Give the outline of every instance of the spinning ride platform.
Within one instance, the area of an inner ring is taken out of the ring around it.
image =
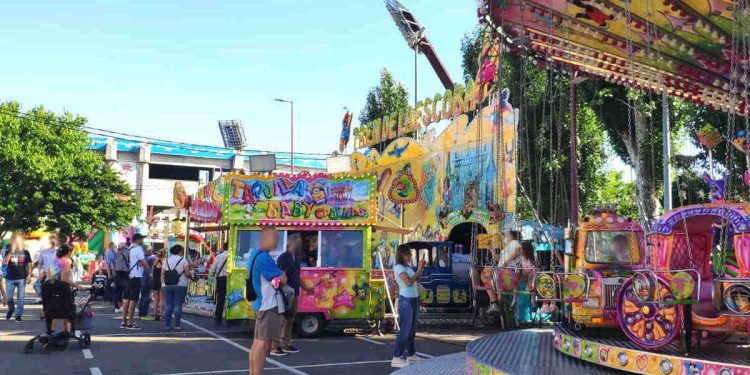
[[[496,375],[515,374],[554,374],[558,375],[605,374],[625,374],[625,372],[595,365],[570,356],[565,356],[555,350],[555,331],[549,327],[542,329],[530,329],[507,331],[485,337],[471,342],[466,349],[466,374]]]
[[[669,344],[658,351],[648,351],[633,344],[623,335],[612,330],[605,330],[583,334],[558,324],[552,329],[531,329],[508,331],[478,339],[466,347],[466,374],[493,375],[518,374],[557,374],[561,375],[602,374],[625,374],[629,373],[667,375],[750,375],[750,358],[748,346],[744,341],[738,344],[725,343],[695,349],[689,357],[682,355],[678,343]]]
[[[689,356],[685,356],[678,340],[655,351],[649,351],[634,344],[624,336],[610,330],[600,335],[577,332],[562,325],[556,325],[553,334],[553,346],[558,352],[575,359],[587,362],[600,369],[613,369],[641,374],[675,375],[690,374],[733,375],[750,375],[750,351],[747,342],[732,344],[727,342],[693,350]]]

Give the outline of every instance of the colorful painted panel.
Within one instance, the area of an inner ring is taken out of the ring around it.
[[[313,312],[328,311],[333,318],[345,319],[364,318],[369,317],[369,296],[370,292],[369,272],[357,270],[325,269],[317,269],[313,270],[302,270],[301,275],[301,282],[315,291],[311,294],[301,292],[299,303],[299,311]]]
[[[479,223],[489,231],[493,228],[510,228],[515,219],[516,184],[516,162],[515,139],[516,112],[507,101],[507,95],[495,101],[495,105],[486,107],[470,121],[467,115],[456,116],[438,136],[435,126],[427,129],[419,141],[411,138],[400,138],[393,141],[380,153],[373,149],[352,155],[352,167],[355,174],[375,173],[377,177],[378,222],[388,227],[401,222],[408,228],[414,228],[414,232],[407,236],[407,241],[439,241],[447,239],[452,228],[462,223],[471,222]],[[381,233],[378,245],[384,245],[389,252],[383,256],[387,266],[392,263],[393,251],[400,241],[400,235]],[[392,194],[395,185],[402,194]]]
[[[732,226],[735,232],[746,232],[750,231],[750,205],[742,203],[734,204],[708,204],[684,206],[670,211],[658,219],[656,223],[651,227],[651,232],[661,234],[670,234],[675,226],[683,220],[691,217],[702,216],[713,216],[727,220]]]
[[[298,313],[322,313],[329,319],[333,318],[342,319],[368,319],[374,316],[382,316],[384,312],[385,301],[383,285],[379,283],[373,288],[369,280],[369,272],[361,270],[321,269],[303,269],[301,273],[301,281],[304,285],[314,288],[314,293],[301,292]],[[228,280],[227,303],[226,315],[227,319],[252,319],[254,315],[250,303],[245,300],[244,293],[246,274],[245,270],[235,269],[230,275]],[[375,300],[371,301],[373,292]]]
[[[488,17],[484,20],[504,29],[513,39],[512,49],[519,52],[525,50],[538,57],[541,63],[550,58],[558,65],[576,68],[581,71],[613,82],[646,90],[662,91],[701,104],[724,110],[734,107],[737,111],[747,113],[747,94],[743,92],[744,83],[732,81],[731,74],[741,74],[746,67],[747,56],[736,42],[746,30],[746,11],[738,9],[726,0],[640,1],[611,0],[510,0],[497,2],[485,2],[479,13]],[[730,93],[734,84],[735,94]]]
[[[581,359],[598,365],[638,374],[750,374],[750,367],[726,363],[720,363],[670,355],[661,353],[629,349],[606,343],[573,336],[556,329],[554,333],[555,337],[555,349],[566,355]]]
[[[366,175],[355,177],[332,177],[325,175],[317,175],[299,174],[294,176],[286,175],[235,175],[228,176],[226,199],[230,203],[225,205],[225,221],[235,224],[274,225],[350,225],[366,225],[375,223],[375,181],[373,177]]]

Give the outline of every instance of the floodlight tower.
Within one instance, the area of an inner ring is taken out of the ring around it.
[[[418,100],[417,90],[418,80],[418,70],[417,68],[418,56],[420,52],[426,56],[441,82],[446,89],[453,89],[453,83],[447,71],[438,57],[426,34],[425,28],[421,26],[412,13],[396,0],[384,0],[387,9],[406,41],[408,46],[415,51],[415,84],[414,88],[415,100],[415,108]]]
[[[238,151],[242,151],[246,145],[246,140],[241,120],[219,120],[218,125],[222,136],[223,142],[225,147],[234,149]]]

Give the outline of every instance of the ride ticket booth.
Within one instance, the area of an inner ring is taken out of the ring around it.
[[[234,174],[226,176],[223,222],[229,225],[229,254],[226,317],[228,321],[254,318],[250,302],[245,300],[244,289],[247,276],[247,263],[250,251],[259,245],[261,227],[274,226],[279,232],[278,246],[269,254],[275,259],[284,251],[292,238],[300,238],[302,245],[298,255],[302,260],[301,283],[315,290],[311,294],[301,290],[296,327],[299,335],[310,336],[320,333],[331,320],[364,320],[375,322],[382,318],[385,311],[384,282],[371,279],[371,234],[376,215],[375,178],[369,175],[355,177],[318,174],[276,175],[263,174],[247,175]]]

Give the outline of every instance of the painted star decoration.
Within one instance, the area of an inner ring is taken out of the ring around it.
[[[334,297],[334,302],[333,307],[336,308],[341,307],[354,308],[353,297],[347,290],[343,290],[340,294]]]

